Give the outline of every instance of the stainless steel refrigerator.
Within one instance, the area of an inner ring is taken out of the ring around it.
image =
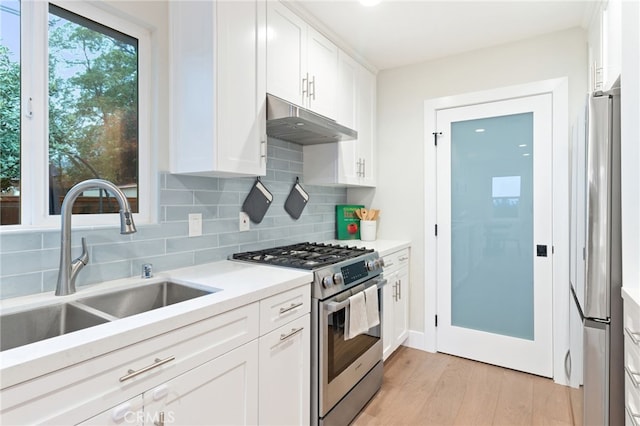
[[[585,201],[584,206],[585,223],[584,236],[584,246],[574,248],[584,260],[584,278],[570,282],[572,298],[582,323],[582,417],[584,425],[615,426],[624,425],[624,387],[622,309],[621,287],[622,281],[621,263],[620,180],[620,98],[619,89],[606,92],[599,92],[588,97],[586,116],[584,167],[586,171]]]

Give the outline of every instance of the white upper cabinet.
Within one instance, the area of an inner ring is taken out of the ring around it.
[[[253,176],[266,175],[266,0],[211,2],[169,2],[171,59],[171,173],[177,173],[210,176]]]
[[[333,144],[307,145],[303,147],[304,159],[304,174],[305,184],[375,187],[376,183],[376,134],[375,130],[376,96],[376,76],[369,71],[344,52],[340,51],[338,65],[338,114],[337,121],[341,124],[354,129],[358,132],[358,140],[344,141]]]
[[[336,119],[337,70],[338,52],[337,47],[285,6],[277,1],[269,1],[268,5],[267,20],[267,92],[329,118]]]
[[[621,29],[622,13],[622,0],[606,0],[597,4],[589,29],[588,37],[589,49],[590,73],[589,78],[591,91],[611,89],[621,72],[621,56],[622,33]]]

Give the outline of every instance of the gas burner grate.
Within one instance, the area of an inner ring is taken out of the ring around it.
[[[250,252],[238,253],[232,255],[232,259],[267,264],[290,267],[310,270],[360,256],[364,254],[373,252],[375,250],[371,249],[330,244],[305,242],[291,245]]]

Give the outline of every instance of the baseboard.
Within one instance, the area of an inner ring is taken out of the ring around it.
[[[425,336],[424,332],[420,332],[411,330],[409,330],[408,337],[403,343],[403,345],[408,347],[425,351]]]

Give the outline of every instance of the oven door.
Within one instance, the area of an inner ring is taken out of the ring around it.
[[[381,324],[371,328],[367,332],[345,341],[345,321],[349,311],[349,296],[374,285],[378,287],[378,306],[381,322],[383,309],[382,287],[388,282],[381,275],[330,298],[319,302],[319,375],[320,383],[319,414],[322,419],[348,391],[349,392],[382,358]]]

